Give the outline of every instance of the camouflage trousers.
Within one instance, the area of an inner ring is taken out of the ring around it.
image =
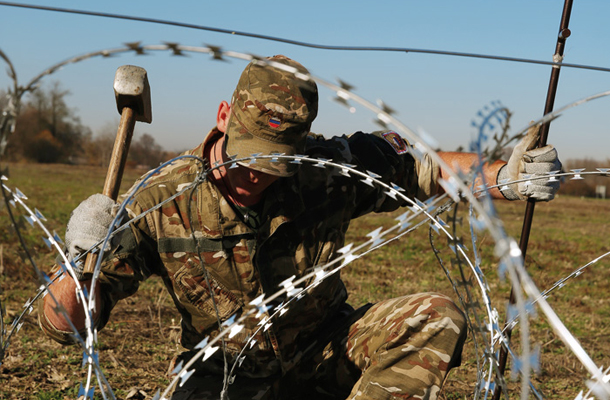
[[[346,320],[325,345],[282,377],[273,379],[254,379],[237,376],[233,384],[228,386],[228,396],[231,400],[322,399],[351,400],[436,399],[442,384],[450,369],[460,364],[462,347],[466,337],[466,325],[464,315],[448,297],[434,293],[422,293],[383,301],[355,311]],[[224,378],[218,375],[194,375],[175,391],[171,400],[219,400]]]

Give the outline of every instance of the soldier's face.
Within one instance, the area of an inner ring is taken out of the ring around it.
[[[231,168],[218,172],[225,176],[227,182],[231,187],[233,194],[239,197],[237,200],[246,206],[256,204],[261,198],[264,191],[274,182],[279,178],[279,177],[238,165],[238,168]],[[217,115],[217,127],[220,132],[226,132],[228,122],[230,114],[230,105],[224,100],[220,105]],[[226,153],[223,150],[220,155],[215,156],[215,159],[227,161]],[[223,148],[226,136],[223,136],[218,142],[218,147]]]
[[[248,168],[240,165],[236,168],[227,169],[227,177],[231,184],[234,190],[239,196],[256,198],[261,196],[264,191],[274,182],[279,178],[276,176]]]

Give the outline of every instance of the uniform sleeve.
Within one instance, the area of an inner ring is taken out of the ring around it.
[[[113,257],[105,261],[102,267],[98,282],[102,291],[102,296],[104,300],[103,312],[100,318],[98,329],[106,325],[112,310],[119,301],[136,293],[139,288],[140,283],[156,272],[161,262],[157,250],[156,242],[151,238],[145,216],[134,223],[122,234],[118,247],[114,250]],[[138,215],[143,211],[137,206],[132,204],[128,209],[130,217]]]
[[[352,135],[348,138],[350,150],[353,158],[361,168],[378,174],[384,182],[397,185],[405,190],[404,194],[411,199],[417,198],[424,200],[436,194],[440,168],[428,155],[419,160],[412,156],[411,145],[394,131],[380,131],[369,134],[359,132]],[[384,189],[374,194],[376,199],[373,211],[378,212],[391,211],[401,206],[405,205],[405,201],[400,199],[396,200],[386,194]]]
[[[107,324],[112,310],[118,301],[136,293],[141,282],[151,275],[158,261],[158,256],[154,242],[142,227],[147,226],[143,218],[120,234],[120,241],[110,257],[103,261],[97,283],[100,288],[102,303],[97,305],[98,313],[94,322],[94,327],[100,330]],[[62,344],[70,344],[75,343],[72,332],[66,332],[56,329],[49,321],[44,313],[42,297],[38,304],[39,325],[49,337]],[[59,266],[53,268],[54,273],[59,270]],[[84,335],[84,331],[79,333]]]
[[[378,179],[389,185],[396,185],[405,190],[402,192],[407,198],[424,200],[437,193],[440,167],[427,155],[420,160],[416,159],[408,142],[394,131],[381,131],[372,133],[357,132],[348,136],[335,137],[328,139],[320,135],[310,134],[308,138],[307,151],[308,155],[315,158],[323,158],[352,165],[360,171],[377,175]],[[329,188],[334,187],[348,198],[346,206],[350,209],[352,219],[370,212],[388,212],[408,204],[404,198],[389,195],[386,187],[368,184],[365,179],[358,179],[353,176],[346,178],[335,172],[332,178],[318,184]],[[308,168],[307,173],[309,181],[315,179],[315,168]]]
[[[394,183],[398,184],[402,181],[401,187],[407,190],[411,197],[415,197],[421,200],[425,200],[438,192],[438,181],[440,174],[440,166],[426,153],[420,160],[412,156],[412,146],[403,138],[397,133],[393,131],[377,131],[369,135],[372,137],[383,139],[376,144],[388,159],[392,159],[398,157],[401,161],[392,163],[396,166],[397,179]],[[360,155],[360,159],[366,164],[369,160],[365,152],[364,156]],[[362,149],[354,147],[354,151],[358,153]],[[378,160],[370,160],[374,162],[378,162]]]

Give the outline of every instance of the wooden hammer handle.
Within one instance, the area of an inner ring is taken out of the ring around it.
[[[124,170],[131,141],[136,120],[133,109],[129,107],[124,107],[121,116],[121,118],[116,137],[102,193],[114,200],[117,200]]]
[[[102,193],[114,200],[117,200],[124,170],[136,120],[134,110],[129,107],[124,107],[121,114],[121,118],[118,129]],[[97,259],[97,254],[89,253],[86,258],[83,271],[83,280],[90,279],[94,271]]]

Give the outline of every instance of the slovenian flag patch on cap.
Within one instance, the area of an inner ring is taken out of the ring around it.
[[[281,123],[281,121],[277,118],[275,118],[271,117],[268,123],[270,127],[275,128],[279,128]]]
[[[407,153],[408,149],[405,141],[400,135],[393,131],[389,131],[382,134],[383,138],[390,144],[397,154],[402,154]]]

